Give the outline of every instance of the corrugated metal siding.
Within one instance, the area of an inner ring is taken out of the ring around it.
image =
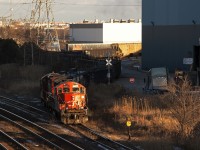
[[[177,68],[181,68],[185,70],[188,70],[190,66],[187,65],[183,65],[183,58],[192,57],[193,51],[193,45],[198,45],[198,41],[200,36],[200,25],[179,25],[181,26],[175,25],[177,26],[143,26],[143,32],[142,37],[143,35],[142,56],[142,68],[145,69],[149,69],[155,67],[162,67],[166,66],[170,71],[174,71],[176,67]]]
[[[151,22],[154,22],[155,25],[189,25],[193,24],[192,20],[196,20],[196,22],[199,22],[199,17],[200,11],[199,7],[200,5],[200,1],[198,0],[191,0],[193,1],[185,0],[143,0],[142,3],[142,21],[143,25],[151,25]]]

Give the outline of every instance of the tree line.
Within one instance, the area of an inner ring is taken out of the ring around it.
[[[38,58],[41,50],[35,43],[30,42],[26,42],[22,45],[18,45],[15,40],[11,39],[0,39],[0,65],[2,64],[15,63],[27,65],[35,64],[39,64]]]

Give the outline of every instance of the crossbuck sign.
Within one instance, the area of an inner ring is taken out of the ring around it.
[[[107,59],[106,60],[106,66],[111,66],[112,65],[111,61],[113,61],[109,58]]]
[[[110,71],[110,66],[112,65],[111,62],[112,61],[109,57],[107,60],[106,58],[106,65],[108,69],[107,77],[108,79],[108,84],[110,84],[110,76],[111,78]]]

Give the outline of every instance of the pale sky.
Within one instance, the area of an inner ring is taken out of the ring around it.
[[[126,20],[130,19],[134,19],[136,20],[141,19],[141,9],[142,0],[48,0],[53,2],[52,4],[53,14],[55,21],[74,22],[79,22],[85,19],[88,20],[94,21],[95,19],[107,21],[111,19],[118,19],[118,20],[122,19]],[[32,4],[32,1],[37,1],[35,0],[0,0],[0,17],[9,17],[11,13],[10,14],[11,7],[12,9],[12,18],[15,19],[29,19],[31,15],[31,11],[34,5],[36,4]],[[10,4],[11,1],[11,6]]]

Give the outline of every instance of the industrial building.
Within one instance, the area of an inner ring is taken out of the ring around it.
[[[155,67],[167,67],[170,71],[174,71],[177,67],[185,71],[189,71],[192,67],[194,61],[194,49],[195,45],[199,45],[200,31],[200,16],[199,18],[200,10],[199,8],[200,4],[200,0],[194,0],[190,1],[186,0],[143,0],[142,3],[142,69],[149,69]]]
[[[137,23],[133,21],[127,21],[127,22],[123,20],[123,21],[116,22],[102,23],[88,23],[74,24],[70,24],[70,42],[67,47],[68,50],[85,50],[106,49],[120,49],[121,52],[125,55],[127,55],[134,52],[141,51],[142,30],[141,21],[137,22]]]
[[[108,44],[115,43],[141,43],[141,23],[96,23],[92,24],[70,24],[70,32],[71,42],[90,43],[110,43]]]

